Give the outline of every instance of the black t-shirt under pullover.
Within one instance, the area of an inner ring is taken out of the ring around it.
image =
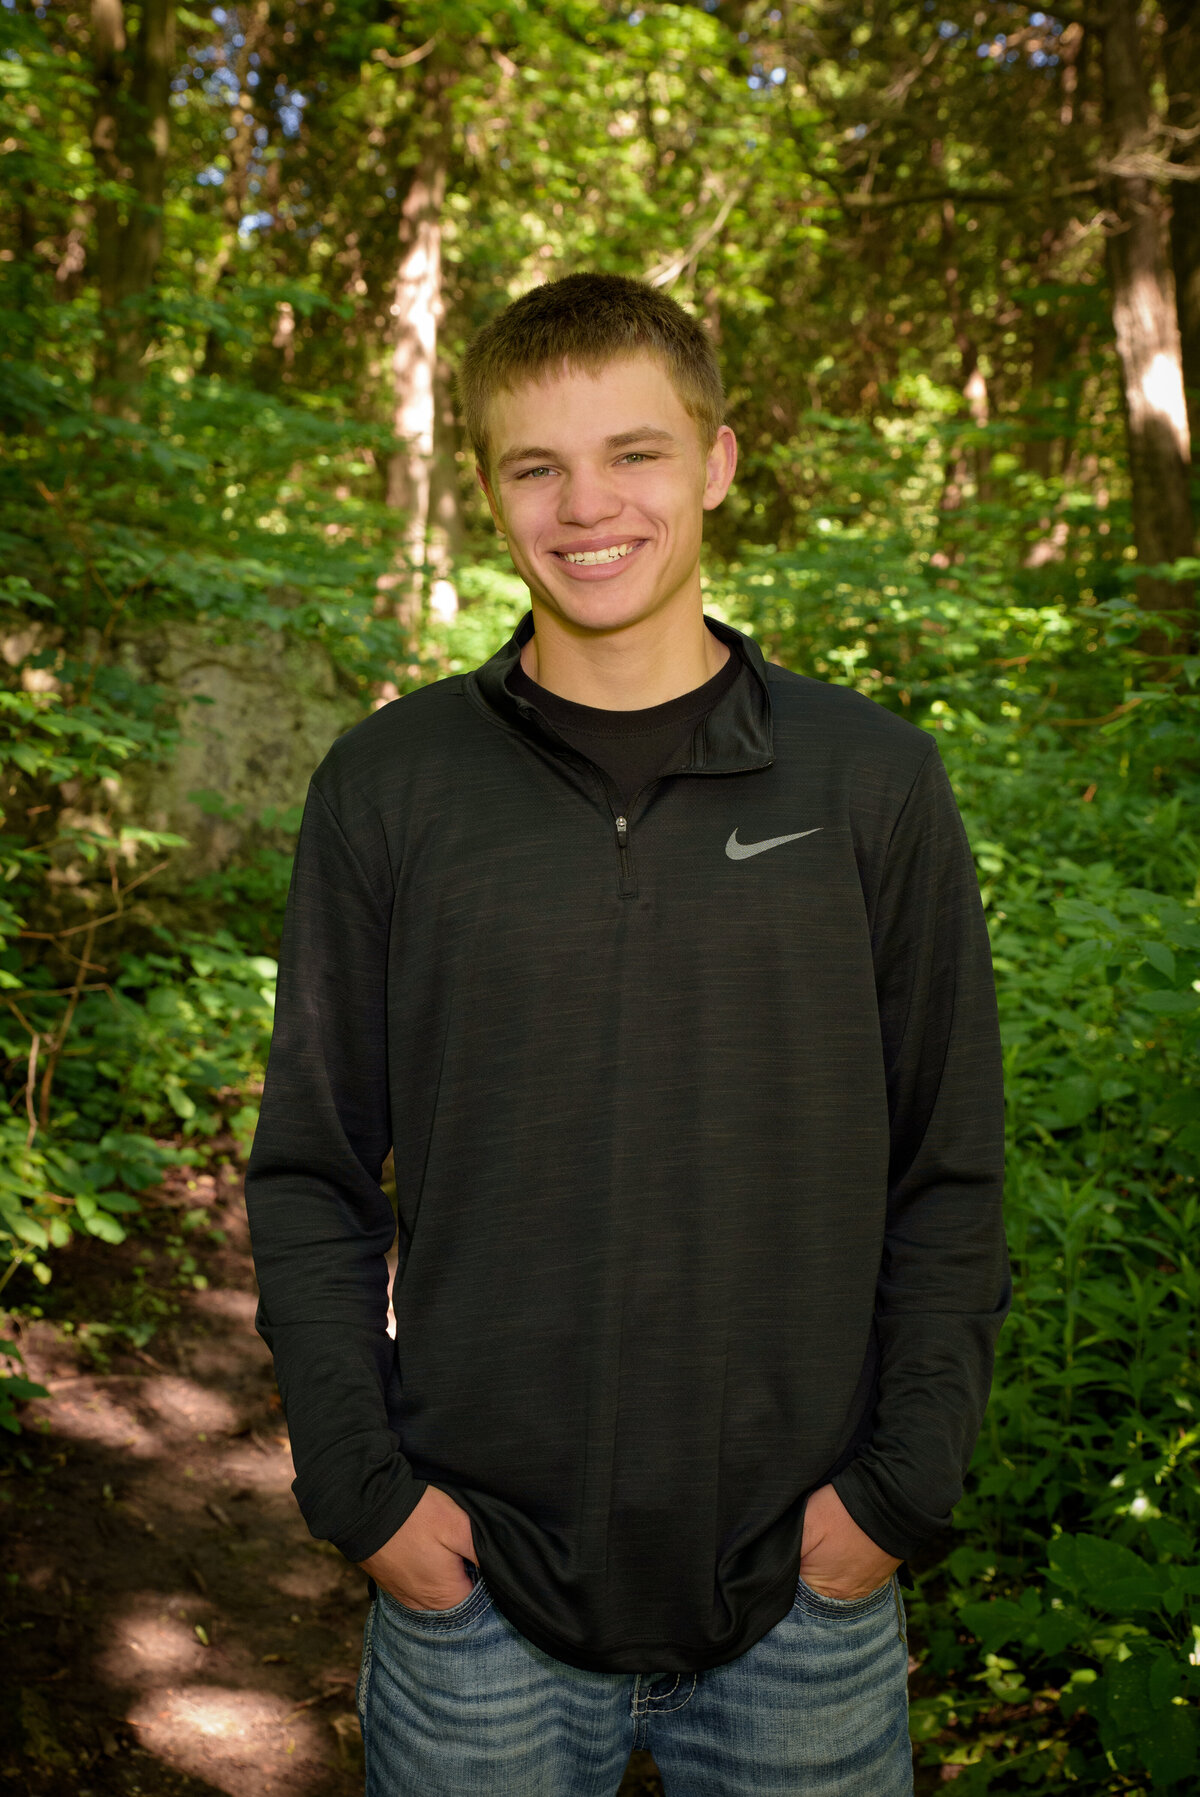
[[[275,1035],[247,1184],[263,1335],[273,1351],[296,1462],[295,1492],[311,1530],[359,1561],[386,1543],[432,1481],[468,1511],[477,1561],[494,1603],[530,1641],[569,1664],[602,1671],[692,1672],[737,1658],[786,1614],[794,1598],[807,1496],[830,1480],[857,1523],[887,1552],[906,1558],[948,1523],[980,1424],[1009,1287],[1001,1219],[1002,1117],[1000,1058],[988,942],[972,859],[934,739],[856,693],[768,665],[751,639],[709,620],[740,661],[737,675],[623,814],[617,787],[515,683],[529,617],[490,662],[392,702],[338,740],[314,776],[301,829],[281,953]],[[387,1255],[397,1224],[379,1181],[393,1148],[400,1229],[394,1341],[387,1334]]]
[[[559,696],[534,681],[518,662],[508,681],[509,691],[534,705],[553,728],[572,748],[589,757],[612,781],[623,806],[629,807],[642,789],[667,768],[673,754],[681,753],[697,727],[742,673],[742,659],[732,652],[714,676],[697,688],[653,707],[616,711],[584,705]]]

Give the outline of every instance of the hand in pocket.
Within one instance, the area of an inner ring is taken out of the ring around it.
[[[901,1562],[885,1553],[852,1519],[832,1485],[824,1485],[810,1496],[805,1512],[800,1575],[806,1585],[820,1596],[846,1601],[857,1600],[877,1590],[890,1579]]]
[[[447,1493],[429,1484],[414,1510],[388,1542],[360,1564],[370,1577],[402,1606],[417,1610],[448,1610],[463,1602],[473,1588],[463,1562],[477,1564],[469,1515]]]

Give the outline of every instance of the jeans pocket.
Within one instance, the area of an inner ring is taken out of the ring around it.
[[[877,1589],[858,1598],[842,1599],[827,1596],[816,1591],[805,1582],[802,1577],[798,1577],[794,1604],[814,1614],[851,1620],[866,1616],[883,1607],[892,1596],[895,1583],[894,1576]]]
[[[477,1569],[473,1569],[474,1579],[472,1590],[458,1604],[446,1609],[416,1609],[407,1607],[380,1586],[378,1600],[389,1617],[419,1628],[434,1631],[465,1627],[490,1607],[491,1599],[483,1580]]]

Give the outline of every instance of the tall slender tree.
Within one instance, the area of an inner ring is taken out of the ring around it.
[[[445,82],[431,71],[424,152],[415,170],[401,211],[400,242],[390,314],[392,409],[396,446],[387,464],[386,502],[404,515],[401,544],[404,567],[394,578],[394,613],[410,639],[419,625],[429,571],[430,513],[436,430],[438,333],[442,315],[442,217],[447,175]]]
[[[1184,382],[1188,400],[1190,431],[1193,444],[1200,443],[1200,13],[1195,0],[1160,0],[1166,25],[1162,48],[1168,100],[1168,146],[1173,161],[1180,165],[1180,176],[1172,184],[1171,241]]]
[[[1168,252],[1165,205],[1150,164],[1161,137],[1152,107],[1135,0],[1110,0],[1099,32],[1109,153],[1107,178],[1111,223],[1106,245],[1113,320],[1127,419],[1134,532],[1139,561],[1149,569],[1193,554],[1196,539],[1189,492],[1190,444],[1179,331]],[[1147,624],[1142,645],[1157,658],[1169,653],[1181,636],[1189,643],[1194,632],[1191,589],[1146,571],[1138,581],[1140,604],[1159,619]]]
[[[136,411],[145,353],[152,339],[152,299],[164,242],[164,201],[170,137],[169,86],[174,66],[176,0],[142,0],[134,30],[121,0],[92,0],[92,38],[96,106],[91,137],[98,178],[95,202],[95,264],[99,293],[101,337],[95,364],[95,403],[99,409],[120,413]]]

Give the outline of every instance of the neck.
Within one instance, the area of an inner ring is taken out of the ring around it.
[[[527,675],[551,692],[573,702],[605,710],[639,710],[662,704],[707,683],[724,665],[731,651],[707,629],[699,605],[691,606],[684,615],[657,614],[625,628],[604,633],[577,631],[533,600],[535,634],[521,651],[521,663]]]

